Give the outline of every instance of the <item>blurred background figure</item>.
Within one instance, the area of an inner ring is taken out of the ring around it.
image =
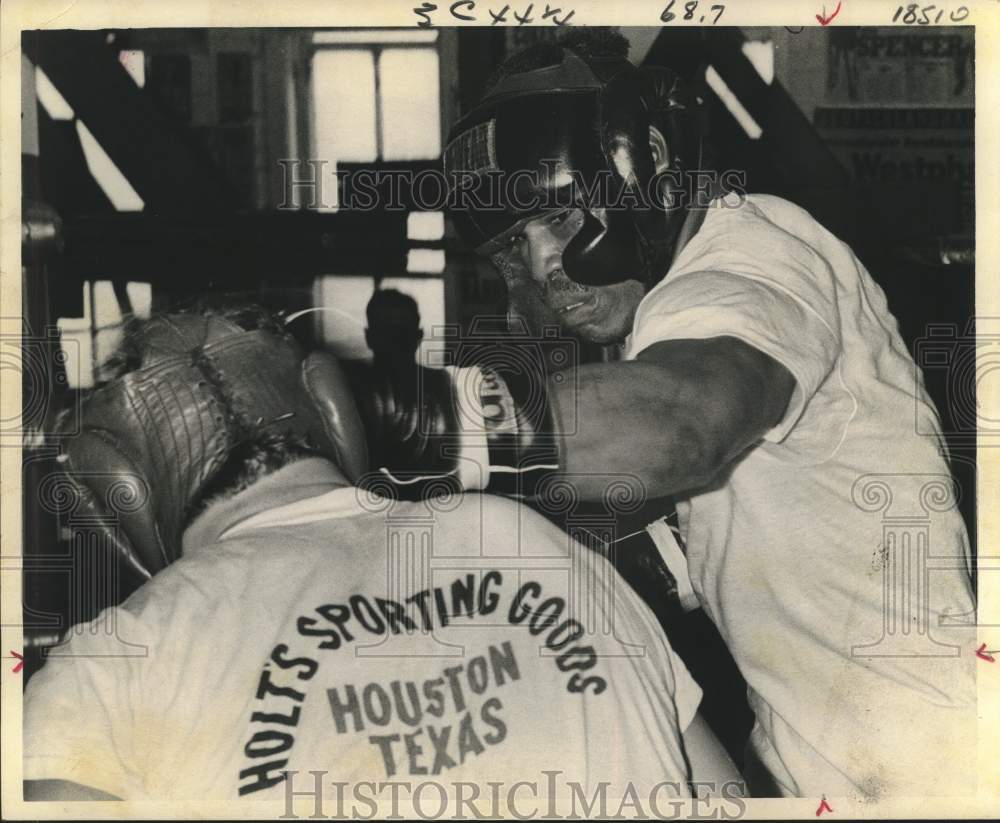
[[[416,301],[411,297],[395,289],[376,289],[366,308],[367,324],[365,339],[373,355],[375,364],[383,367],[414,366],[417,350],[423,338],[419,311]]]

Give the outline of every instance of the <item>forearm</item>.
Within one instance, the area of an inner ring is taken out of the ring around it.
[[[632,362],[587,365],[546,379],[542,374],[489,366],[427,371],[422,380],[402,380],[393,373],[373,372],[358,391],[366,410],[373,453],[385,452],[385,473],[401,492],[423,494],[442,477],[465,488],[528,497],[543,493],[548,477],[560,472],[585,500],[602,499],[610,480],[629,482],[641,497],[658,497],[702,487],[781,418],[795,381],[783,366],[733,337],[704,340],[677,340],[651,346]]]
[[[666,496],[702,487],[782,419],[794,386],[794,378],[782,365],[736,338],[722,337],[705,340],[678,340],[655,344],[641,353],[636,361],[583,366],[560,381],[549,380],[563,424],[562,465],[570,480],[585,499],[598,499],[604,492],[609,474],[631,474],[638,491],[648,497]]]
[[[697,413],[698,404],[691,402],[691,394],[697,390],[689,376],[647,362],[584,365],[561,382],[549,381],[563,433],[560,451],[563,469],[569,481],[585,499],[599,499],[607,487],[610,475],[620,475],[647,497],[664,496],[708,484],[719,466],[720,456]]]

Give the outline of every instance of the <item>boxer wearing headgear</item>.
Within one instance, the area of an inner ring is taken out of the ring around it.
[[[511,58],[482,102],[461,121],[444,153],[460,195],[454,220],[476,249],[491,255],[513,294],[535,293],[568,332],[598,343],[624,342],[624,361],[584,365],[573,375],[539,373],[510,381],[502,368],[470,366],[447,373],[411,404],[382,382],[375,394],[382,430],[398,437],[401,465],[382,468],[401,483],[443,473],[458,483],[528,495],[544,494],[550,476],[569,484],[584,500],[601,499],[608,475],[631,477],[639,495],[674,496],[694,594],[718,627],[745,679],[757,722],[748,749],[759,792],[816,796],[834,793],[864,797],[969,793],[975,768],[974,632],[950,616],[974,614],[969,543],[941,445],[940,422],[882,291],[853,251],[802,209],[776,196],[749,194],[685,211],[643,202],[638,193],[681,154],[685,163],[697,163],[677,119],[691,110],[666,104],[675,120],[656,122],[646,74],[625,64],[627,44],[619,37],[580,28],[558,43],[537,45]],[[886,547],[880,504],[926,516],[937,555],[951,565],[935,574],[932,589],[910,580],[921,602],[892,589],[900,557],[872,564],[872,546]],[[609,180],[608,202],[572,195],[573,172],[583,182]],[[684,100],[662,74],[663,100]],[[489,184],[506,195],[494,203],[478,196]],[[927,488],[940,489],[942,505],[928,506]]]
[[[425,814],[420,788],[433,778],[441,791],[437,816],[461,815],[471,801],[491,818],[567,809],[571,789],[618,804],[639,796],[652,813],[707,787],[738,813],[742,788],[732,763],[697,713],[701,691],[660,632],[653,614],[621,581],[609,564],[536,514],[500,497],[472,495],[412,503],[393,499],[391,486],[365,491],[353,485],[367,465],[358,413],[335,358],[303,352],[268,316],[252,311],[199,316],[168,315],[129,331],[128,372],[96,391],[85,404],[83,432],[68,445],[67,473],[98,502],[115,482],[139,493],[118,516],[121,533],[116,546],[154,576],[119,606],[69,633],[25,688],[23,775],[27,800],[293,801],[296,795],[333,816]]]
[[[451,214],[466,242],[482,255],[512,266],[510,253],[528,224],[542,217],[561,227],[568,240],[562,255],[562,269],[574,283],[599,287],[634,279],[650,286],[664,275],[687,212],[684,172],[699,168],[702,156],[698,101],[676,74],[663,67],[638,69],[621,55],[601,54],[586,59],[572,49],[563,49],[555,64],[501,76],[478,105],[455,125],[444,153],[444,168],[451,190]],[[669,153],[658,165],[649,148],[651,128],[670,135]]]
[[[453,129],[443,156],[446,176],[453,187],[451,216],[467,241],[496,264],[512,292],[531,292],[568,331],[598,344],[620,341],[628,334],[642,296],[664,276],[672,258],[704,217],[687,184],[703,155],[699,103],[680,77],[665,67],[638,69],[627,61],[624,38],[589,31],[568,34],[570,45],[541,44],[513,58],[483,98]],[[394,465],[382,467],[408,494],[429,478],[452,477],[464,487],[532,497],[559,468],[572,475],[584,497],[600,498],[604,481],[585,479],[615,465],[635,476],[637,489],[657,495],[702,484],[781,416],[794,381],[782,366],[739,340],[729,339],[676,352],[671,362],[648,368],[584,367],[573,381],[550,380],[543,370],[471,367],[451,370],[449,379],[425,377],[418,402],[403,380],[376,369],[371,392],[362,393],[380,437],[398,445]],[[699,381],[698,409],[676,408],[678,419],[662,433],[666,420],[658,398],[692,394],[690,366],[713,370],[713,382]],[[561,436],[565,409],[582,410],[571,445]],[[623,423],[634,435],[627,443],[607,436]],[[446,449],[440,435],[451,437]]]
[[[368,469],[364,430],[354,408],[348,384],[336,359],[319,351],[306,356],[291,335],[264,311],[248,306],[222,313],[165,315],[144,323],[127,336],[128,348],[121,357],[124,376],[93,392],[82,405],[80,434],[68,440],[62,460],[66,473],[85,501],[99,513],[113,516],[117,526],[107,534],[126,564],[146,578],[179,557],[180,538],[193,506],[231,462],[242,460],[241,446],[262,438],[290,438],[337,463],[353,483]],[[115,499],[128,504],[111,511]]]

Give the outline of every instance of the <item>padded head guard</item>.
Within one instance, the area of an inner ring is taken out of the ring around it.
[[[675,73],[665,68],[637,68],[623,58],[584,58],[564,47],[560,64],[508,75],[489,91],[481,103],[454,126],[443,156],[453,218],[464,239],[484,256],[502,255],[528,220],[571,207],[583,208],[584,224],[563,251],[563,269],[571,279],[586,285],[603,285],[635,278],[650,285],[664,276],[685,212],[673,198],[681,170],[699,163],[701,144],[695,100]],[[668,142],[669,168],[657,174],[649,144],[649,126],[660,128]]]
[[[224,465],[234,448],[263,433],[293,434],[336,463],[352,483],[367,470],[366,437],[350,390],[336,358],[321,352],[305,357],[291,336],[260,329],[249,331],[223,316],[169,315],[146,322],[141,330],[139,367],[91,394],[82,408],[81,432],[66,445],[64,467],[81,494],[103,514],[113,516],[107,528],[114,546],[132,567],[147,577],[177,559],[189,510],[202,491]]]

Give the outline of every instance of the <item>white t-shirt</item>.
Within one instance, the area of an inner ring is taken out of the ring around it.
[[[788,795],[852,794],[870,797],[970,792],[974,785],[975,743],[974,602],[967,535],[955,503],[937,416],[881,291],[849,248],[796,206],[772,196],[751,195],[740,208],[710,208],[703,225],[680,254],[666,278],[648,293],[638,309],[627,355],[631,359],[657,341],[732,336],[773,357],[795,376],[796,385],[785,417],[711,486],[677,502],[693,588],[725,639],[749,685],[749,697],[757,719],[750,747]]]
[[[498,782],[532,781],[543,800],[553,784],[564,798],[572,780],[592,789],[607,780],[609,798],[629,793],[629,781],[646,799],[658,783],[658,802],[688,795],[680,735],[694,717],[702,693],[668,645],[652,614],[605,561],[525,507],[504,499],[478,495],[421,503],[393,502],[348,488],[323,487],[325,461],[310,459],[290,465],[204,515],[185,535],[185,554],[116,609],[78,631],[67,645],[56,649],[28,685],[25,701],[25,779],[69,779],[125,798],[284,799],[281,770],[296,770],[295,791],[313,790],[312,770],[323,770],[328,814],[337,814],[335,781]]]

